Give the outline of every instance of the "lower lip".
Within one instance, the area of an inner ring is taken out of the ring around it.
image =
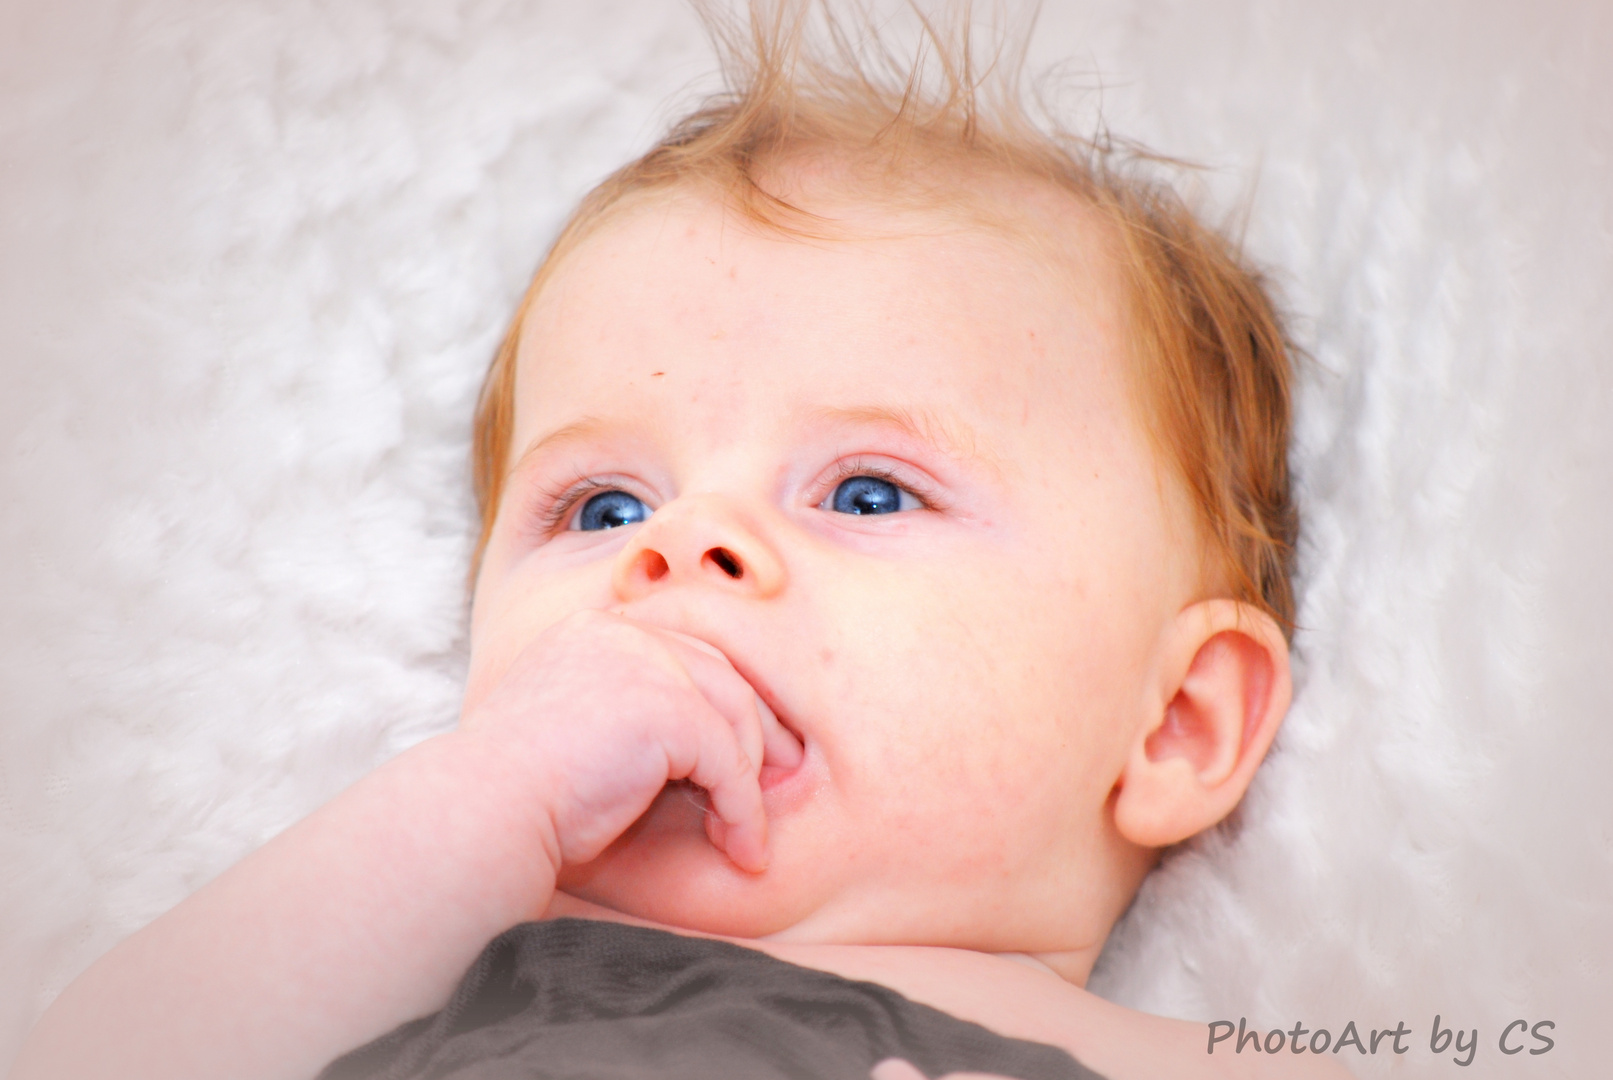
[[[802,771],[800,765],[790,768],[764,765],[760,770],[758,778],[759,786],[763,792],[770,792],[789,782],[791,778]]]
[[[763,765],[758,776],[758,784],[763,795],[766,812],[771,816],[790,811],[804,803],[821,785],[817,780],[821,772],[821,762],[817,762],[811,748],[805,748],[801,762],[791,768]]]
[[[816,787],[806,779],[805,757],[803,763],[791,768],[764,765],[758,774],[758,784],[764,799],[764,809],[771,816],[794,808]],[[710,812],[709,794],[705,789],[688,781],[670,782],[662,794],[667,796],[683,788],[683,798],[689,799],[704,812]]]
[[[783,716],[773,704],[758,693],[758,701],[763,703],[787,734],[801,745],[801,756],[795,765],[790,767],[762,764],[758,774],[759,787],[764,794],[770,794],[790,785],[809,771],[809,760],[812,756],[805,740],[795,728],[784,720]]]

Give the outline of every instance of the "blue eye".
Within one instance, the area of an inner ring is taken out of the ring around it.
[[[858,475],[841,481],[823,507],[839,513],[860,515],[893,513],[916,508],[920,505],[917,498],[891,481],[876,476]]]
[[[651,515],[652,510],[641,500],[621,490],[606,490],[598,493],[587,499],[568,527],[573,530],[592,531],[610,529],[641,522]]]

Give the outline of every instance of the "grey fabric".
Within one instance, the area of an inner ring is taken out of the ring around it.
[[[732,944],[615,923],[563,919],[517,926],[488,944],[442,1012],[409,1023],[336,1061],[321,1073],[322,1080],[742,1080],[866,1080],[873,1065],[889,1057],[905,1058],[931,1078],[955,1071],[987,1072],[1025,1080],[1102,1080],[1060,1048],[1005,1037],[912,1001],[884,987],[802,967]]]

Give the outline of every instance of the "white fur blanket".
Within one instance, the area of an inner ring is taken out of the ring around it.
[[[48,999],[98,954],[402,746],[453,722],[465,639],[463,579],[471,531],[466,460],[471,399],[495,338],[558,218],[593,181],[654,137],[674,97],[711,84],[711,57],[692,15],[677,0],[209,0],[5,0],[0,23],[0,1072]],[[1412,1028],[1406,1056],[1340,1054],[1360,1074],[1589,1078],[1608,1074],[1613,1040],[1613,718],[1613,99],[1613,10],[1602,4],[1359,0],[1046,0],[1032,61],[1068,60],[1097,84],[1112,128],[1210,166],[1203,193],[1213,207],[1249,201],[1248,246],[1275,273],[1314,361],[1301,391],[1296,462],[1305,512],[1297,703],[1234,828],[1190,846],[1150,879],[1105,956],[1093,987],[1128,1004],[1181,1016],[1311,1028]],[[1502,1055],[1496,1040],[1512,1019],[1555,1022],[1551,1053]],[[1428,1046],[1433,1016],[1480,1036],[1468,1070]]]

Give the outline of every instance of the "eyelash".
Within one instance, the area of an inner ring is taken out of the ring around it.
[[[547,535],[554,533],[567,518],[573,509],[588,496],[599,491],[616,490],[629,490],[619,482],[613,482],[606,479],[579,474],[565,483],[545,486],[538,491],[534,499],[532,516],[542,534]]]
[[[620,483],[597,477],[579,474],[564,483],[543,486],[535,494],[531,516],[542,535],[549,535],[557,531],[575,507],[593,493],[611,490],[629,490]],[[819,506],[843,480],[858,476],[871,476],[892,484],[909,492],[918,499],[924,509],[934,510],[946,508],[944,502],[935,490],[887,467],[856,458],[837,461],[833,471],[823,484],[822,495],[812,506]]]

